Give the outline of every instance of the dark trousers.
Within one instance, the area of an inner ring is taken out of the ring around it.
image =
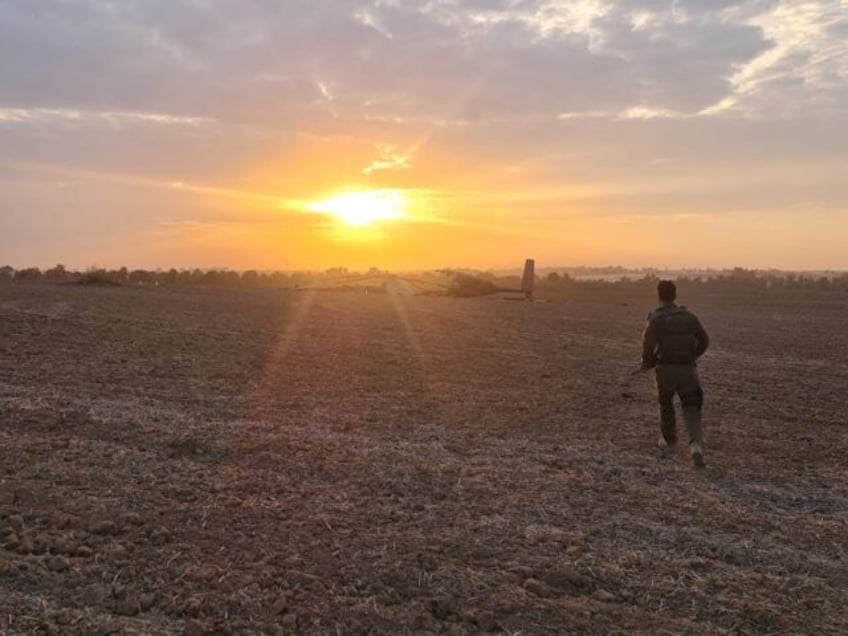
[[[656,369],[656,387],[660,410],[661,431],[663,437],[668,444],[676,443],[677,437],[675,409],[673,400],[675,395],[679,396],[690,445],[702,444],[702,434],[701,412],[703,404],[703,393],[695,365],[687,365],[659,364]]]

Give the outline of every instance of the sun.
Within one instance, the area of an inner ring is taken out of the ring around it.
[[[407,199],[401,192],[394,190],[374,190],[370,191],[349,192],[340,194],[324,200],[310,203],[306,206],[309,211],[330,214],[334,216],[349,227],[368,227],[380,221],[394,220],[404,218],[407,205]]]

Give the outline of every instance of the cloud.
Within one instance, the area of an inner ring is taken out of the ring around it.
[[[774,115],[823,114],[845,113],[848,108],[848,18],[845,3],[838,0],[799,3],[789,0],[783,0],[769,10],[749,18],[749,23],[759,28],[774,45],[741,66],[731,77],[732,93],[705,110],[710,113],[737,112],[752,115],[767,113]]]
[[[198,127],[204,125],[215,123],[213,119],[202,117],[189,117],[162,113],[142,112],[87,111],[64,108],[0,108],[0,124],[31,124],[50,123],[73,124],[107,124],[111,126],[119,126],[127,124],[139,124]]]
[[[632,119],[637,120],[641,119],[672,118],[681,118],[687,116],[675,110],[660,108],[653,108],[637,106],[627,109],[619,114],[620,119]]]
[[[362,173],[368,175],[381,171],[392,170],[407,170],[411,167],[410,158],[399,153],[396,147],[389,145],[379,145],[377,148],[378,157],[362,170]]]
[[[119,3],[89,0],[48,4],[9,0],[0,9],[0,107],[105,112],[161,112],[240,123],[305,125],[321,118],[481,122],[532,117],[554,120],[562,113],[610,113],[611,120],[628,111],[762,116],[785,112],[786,97],[801,97],[805,108],[835,113],[845,107],[846,16],[839,0],[805,2],[753,0],[579,0],[567,3],[551,0],[463,0],[422,3],[410,0],[324,1],[211,0],[176,3],[163,0],[127,0]]]

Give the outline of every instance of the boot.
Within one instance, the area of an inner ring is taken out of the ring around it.
[[[670,442],[666,440],[664,436],[660,436],[660,437],[657,443],[657,446],[660,451],[660,458],[666,459],[674,457],[676,450],[676,441]]]
[[[693,465],[697,468],[705,468],[705,462],[703,456],[703,450],[699,442],[691,445],[691,454]]]
[[[683,413],[690,444],[690,450],[693,463],[695,467],[700,468],[705,467],[702,444],[703,435],[701,419],[701,413],[699,408],[684,408]]]

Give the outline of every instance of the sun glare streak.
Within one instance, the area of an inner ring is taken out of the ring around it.
[[[311,312],[315,297],[315,292],[311,290],[303,293],[301,302],[289,304],[293,310],[281,327],[279,335],[260,375],[257,388],[251,394],[248,401],[248,406],[251,420],[261,420],[269,416],[273,409],[274,402],[278,399],[281,387],[285,387],[288,383],[288,375],[296,373],[296,368],[288,362],[289,353],[299,338],[303,326]]]
[[[389,289],[387,295],[395,312],[402,329],[403,335],[413,355],[407,364],[422,374],[422,387],[429,397],[435,397],[438,393],[431,379],[433,376],[424,347],[420,339],[418,330],[414,328],[408,312],[407,302],[409,299]],[[439,401],[435,400],[434,406],[438,412]]]
[[[408,201],[404,194],[396,190],[376,190],[372,191],[351,192],[340,194],[324,200],[310,203],[305,207],[308,211],[332,215],[349,227],[362,228],[370,226],[376,222],[394,220],[405,218]]]
[[[400,294],[391,292],[393,291],[389,289],[388,297],[397,315],[398,320],[402,326],[404,335],[415,356],[413,361],[423,365],[425,358],[425,353],[424,348],[416,331],[413,327],[410,319],[403,299]]]
[[[483,90],[486,84],[494,74],[493,66],[485,69],[474,81],[469,82],[463,91],[458,95],[456,99],[449,103],[442,116],[441,121],[449,122],[460,116],[463,112]],[[412,156],[421,152],[432,140],[438,132],[439,124],[433,122],[423,132],[407,149],[406,154]]]

